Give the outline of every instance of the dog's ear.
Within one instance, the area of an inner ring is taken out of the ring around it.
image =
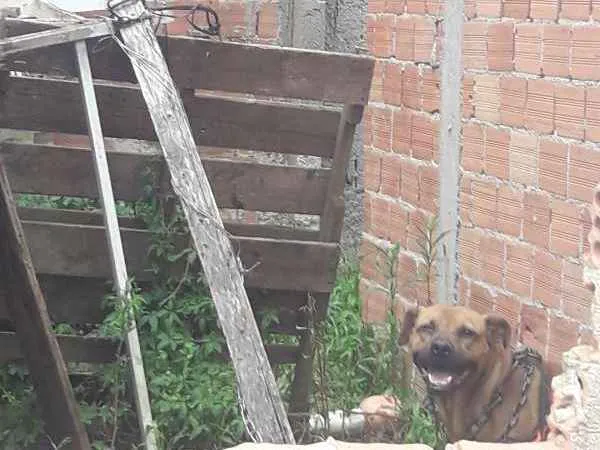
[[[509,323],[502,316],[491,314],[485,317],[487,336],[488,342],[491,347],[493,347],[499,344],[506,348],[510,345],[511,339],[511,328]]]
[[[418,308],[411,307],[406,310],[403,321],[402,321],[400,333],[398,341],[399,345],[404,345],[408,343],[410,335],[415,324],[418,314]]]

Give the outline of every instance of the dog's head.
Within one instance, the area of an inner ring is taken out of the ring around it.
[[[439,391],[450,391],[477,377],[486,367],[491,358],[496,358],[508,350],[511,338],[511,328],[506,320],[497,315],[483,315],[462,306],[436,305],[418,310],[412,308],[406,312],[400,338],[400,344],[409,344],[415,364],[425,376],[430,388]]]

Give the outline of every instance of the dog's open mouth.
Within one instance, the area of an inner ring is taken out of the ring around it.
[[[453,374],[448,372],[438,371],[431,371],[425,370],[427,382],[432,389],[441,391],[448,390],[463,383],[469,374],[469,370],[465,370],[465,371],[459,374]]]

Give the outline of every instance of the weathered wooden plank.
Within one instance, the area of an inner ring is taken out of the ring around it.
[[[9,37],[5,39],[0,39],[0,54],[4,57],[11,55],[19,54],[26,51],[38,50],[45,51],[50,46],[64,44],[68,44],[73,42],[92,38],[103,37],[112,33],[112,25],[107,21],[100,21],[74,25],[68,25],[60,28],[37,32],[24,35]]]
[[[111,339],[98,337],[89,337],[69,335],[55,335],[65,360],[69,362],[96,363],[98,364],[107,363],[115,362],[118,349],[118,343]],[[0,332],[0,364],[4,364],[8,362],[23,359],[23,356],[16,333],[10,332]]]
[[[334,169],[329,181],[327,192],[325,205],[320,224],[320,240],[336,242],[340,242],[343,225],[345,202],[344,193],[346,173],[350,159],[355,131],[356,126],[361,120],[364,107],[356,105],[349,105],[344,107],[343,113],[339,124],[333,161],[332,165]]]
[[[131,303],[131,293],[128,274],[118,221],[115,202],[103,135],[86,44],[83,40],[74,44],[78,65],[81,91],[94,165],[95,176],[102,206],[105,229],[105,234],[108,247],[115,291],[124,306],[129,307]],[[158,450],[158,445],[155,427],[153,421],[143,359],[136,322],[135,314],[131,314],[128,318],[128,325],[124,336],[130,365],[132,389],[136,407],[138,421],[142,439],[147,450]]]
[[[338,245],[333,243],[309,242],[233,236],[232,240],[234,251],[238,254],[245,268],[254,268],[245,274],[245,285],[249,287],[318,292],[330,292],[335,278],[335,268],[338,257]],[[110,266],[106,263],[109,259],[103,227],[23,221],[23,226],[37,273],[45,274],[103,278],[111,278]],[[152,276],[148,271],[148,252],[151,241],[151,234],[145,230],[121,229],[128,269],[131,275],[140,281],[150,280]],[[182,235],[177,241],[177,246],[181,251],[189,245],[188,237]]]
[[[206,158],[203,162],[219,208],[245,209],[257,211],[288,212],[308,214],[318,214],[322,212],[331,170],[279,166],[240,161]],[[89,149],[82,149],[6,142],[0,145],[0,155],[3,155],[13,192],[97,198],[98,192],[94,175],[93,163]],[[150,182],[145,175],[149,170],[156,174],[169,173],[159,149],[122,148],[117,151],[107,149],[115,199],[135,202],[145,196],[146,184]],[[164,176],[157,188],[163,194],[173,194],[168,176]]]
[[[37,281],[24,233],[17,215],[16,208],[3,165],[0,160],[0,247],[0,289],[4,290],[4,295],[29,367],[38,400],[42,408],[44,419],[55,442],[60,445],[66,438],[70,439],[70,448],[87,450],[91,448],[67,374],[66,367],[56,340],[50,331],[50,323],[44,299]]]
[[[294,443],[294,439],[284,408],[276,381],[268,362],[259,331],[244,286],[244,272],[238,255],[224,229],[210,185],[197,152],[192,131],[181,100],[153,32],[150,20],[126,24],[120,30],[124,42],[132,51],[131,62],[145,99],[171,175],[172,184],[189,224],[191,239],[201,262],[232,361],[235,370],[240,406],[245,409],[244,421],[256,440],[277,443]],[[144,3],[139,0],[134,2],[121,3],[113,10],[116,16],[139,17],[145,13]]]
[[[331,157],[333,152],[340,112],[321,108],[226,99],[210,96],[199,97],[188,93],[183,99],[196,144],[201,145]],[[0,95],[0,127],[79,134],[87,134],[87,128],[79,85],[75,81],[12,76],[3,83]],[[134,86],[97,83],[95,88],[104,136],[108,137],[156,140],[156,135],[140,90]]]
[[[101,323],[107,313],[102,304],[106,295],[112,293],[112,284],[106,280],[93,278],[49,275],[39,274],[38,278],[41,289],[44,295],[51,320],[56,323],[65,323],[76,325]],[[307,293],[295,291],[268,290],[256,288],[248,288],[247,292],[254,312],[260,312],[266,310],[272,311],[276,307],[280,322],[272,325],[268,330],[288,334],[297,334],[296,325],[304,323],[300,310],[307,302]],[[6,306],[5,298],[0,291],[0,323],[8,324],[12,322]],[[151,288],[147,283],[141,283],[137,285],[143,292]]]
[[[186,37],[158,37],[174,81],[180,88],[216,90],[280,97],[289,97],[330,102],[367,105],[370,85],[374,64],[373,57],[277,47],[223,42]],[[24,53],[9,61],[10,69],[37,73],[76,74],[76,67],[72,53],[66,46],[54,46],[43,50]],[[118,81],[135,81],[132,70],[122,51],[114,42],[99,46],[95,40],[89,40],[88,48],[97,50],[90,55],[94,78]],[[7,19],[9,36],[46,29],[49,25],[12,19]]]
[[[55,335],[66,362],[74,362],[95,364],[110,363],[115,361],[119,345],[114,339],[99,337],[93,337],[69,335]],[[16,333],[10,332],[0,332],[0,365],[21,360],[23,356]],[[288,364],[295,363],[298,355],[298,346],[283,344],[268,344],[265,349],[271,364]],[[226,352],[218,356],[223,360],[228,360],[229,356]]]
[[[275,239],[310,241],[318,241],[318,231],[314,230],[296,228],[266,224],[248,224],[237,222],[224,222],[225,229],[232,234],[237,236],[270,238]],[[32,208],[20,207],[18,211],[20,219],[25,221],[40,222],[47,222],[86,225],[103,225],[103,219],[99,211],[91,211],[64,209],[38,208]],[[136,229],[145,229],[146,227],[142,219],[130,217],[119,217],[119,223],[121,227]]]

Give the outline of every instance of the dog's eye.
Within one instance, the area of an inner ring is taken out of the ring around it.
[[[433,323],[428,323],[419,326],[418,329],[419,332],[429,333],[435,330],[433,329],[435,328]]]
[[[467,337],[472,337],[476,335],[475,331],[472,330],[472,329],[464,327],[460,329],[460,335]]]

